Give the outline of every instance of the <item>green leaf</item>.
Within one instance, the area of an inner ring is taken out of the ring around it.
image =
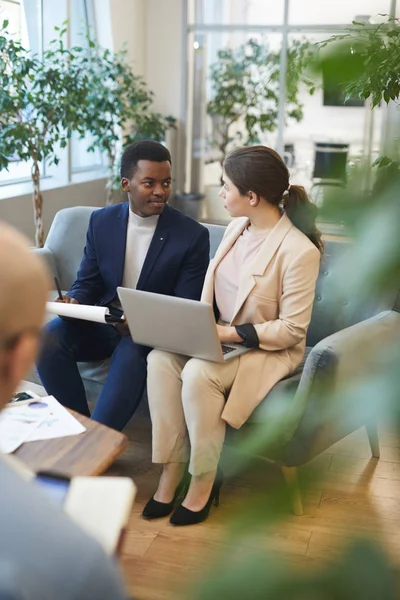
[[[379,157],[374,161],[372,165],[373,167],[377,166],[378,168],[382,168],[388,166],[389,166],[394,163],[393,162],[389,157],[385,156],[380,156],[382,157]]]
[[[3,22],[2,27],[2,29],[6,29],[9,23],[9,20],[5,19]]]

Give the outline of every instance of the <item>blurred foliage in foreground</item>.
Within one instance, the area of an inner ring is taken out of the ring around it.
[[[322,568],[316,573],[288,573],[288,569],[272,554],[249,553],[242,561],[224,561],[217,577],[212,575],[199,592],[190,598],[197,600],[221,599],[240,600],[247,598],[251,600],[279,599],[302,600],[354,600],[359,597],[365,600],[395,600],[398,596],[396,592],[396,578],[382,550],[366,539],[360,538],[349,546],[335,564]]]
[[[183,597],[199,600],[248,598],[254,600],[267,598],[282,599],[337,599],[390,600],[398,597],[399,564],[392,566],[385,551],[376,540],[358,536],[355,522],[353,533],[346,522],[347,533],[354,538],[342,555],[328,565],[300,573],[288,566],[287,559],[271,553],[263,543],[258,551],[250,550],[249,539],[268,540],[268,528],[273,529],[288,516],[288,504],[285,500],[286,491],[283,483],[266,491],[261,480],[253,496],[235,512],[228,514],[225,539],[229,544],[221,555],[214,557],[209,571],[203,574],[195,589],[187,590]],[[344,255],[339,258],[335,267],[338,295],[344,291],[362,305],[373,295],[389,296],[398,293],[400,286],[400,172],[391,160],[382,162],[372,192],[361,191],[356,181],[345,190],[336,188],[326,200],[321,214],[322,218],[344,223],[352,238]],[[394,311],[392,325],[380,339],[354,339],[349,348],[346,366],[340,381],[333,386],[331,381],[322,382],[320,392],[323,403],[333,411],[339,410],[351,420],[351,411],[361,411],[365,418],[388,422],[398,427],[400,423],[400,315]],[[348,53],[341,50],[329,58],[334,69],[344,73],[353,92],[363,90],[364,97],[371,95],[374,103],[399,95],[400,58],[397,22],[369,31],[362,29],[363,25],[355,25],[365,36],[356,49],[368,54],[369,62],[361,68],[348,72]],[[274,428],[267,423],[262,431],[245,439],[236,449],[238,455],[236,471],[245,470],[248,464],[248,453],[256,454],[259,449],[265,450],[276,443]],[[390,58],[383,66],[376,59],[387,51],[379,42],[382,31],[398,54],[394,64]],[[313,478],[303,482],[303,488],[314,485],[318,476],[315,472]],[[290,399],[282,395],[282,420]],[[389,96],[377,88],[387,83],[391,91]],[[355,44],[355,40],[344,37],[341,42]]]
[[[334,51],[325,55],[323,59],[328,73],[337,78],[337,73],[341,74],[342,80],[345,84],[347,97],[357,95],[365,100],[371,98],[372,108],[377,106],[382,100],[387,103],[391,100],[397,100],[400,94],[400,23],[399,19],[381,15],[384,19],[379,25],[373,26],[355,21],[345,34],[333,36],[320,45],[321,49],[334,46]]]

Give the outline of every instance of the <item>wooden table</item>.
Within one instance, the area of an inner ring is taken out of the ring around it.
[[[71,410],[74,417],[78,419],[87,430],[77,435],[60,438],[25,443],[15,452],[15,456],[22,461],[34,471],[45,470],[51,470],[67,476],[91,476],[98,475],[104,472],[126,448],[128,444],[128,439],[124,434],[103,425]]]

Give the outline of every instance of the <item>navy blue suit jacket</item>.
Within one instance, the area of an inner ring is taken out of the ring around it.
[[[173,208],[166,205],[159,218],[137,285],[137,289],[158,293],[192,299],[200,299],[203,283],[209,260],[209,234],[207,229],[194,220]],[[97,305],[107,305],[116,297],[116,288],[122,284],[124,268],[126,242],[129,211],[129,203],[125,202],[97,210],[92,213],[89,224],[84,254],[78,271],[77,278],[68,294],[82,304]]]

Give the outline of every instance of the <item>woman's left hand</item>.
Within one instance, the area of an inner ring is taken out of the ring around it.
[[[237,333],[235,327],[227,327],[216,324],[217,332],[219,339],[221,343],[239,343],[242,341],[241,337]]]

